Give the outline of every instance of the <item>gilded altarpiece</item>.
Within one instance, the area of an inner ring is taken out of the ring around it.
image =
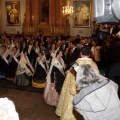
[[[70,27],[68,26],[67,26],[66,22],[66,18],[62,16],[62,8],[66,3],[66,1],[62,0],[33,0],[35,1],[31,0],[26,0],[26,10],[25,17],[23,25],[23,32],[28,33],[34,33],[40,30],[41,31],[46,35],[57,34],[64,34],[68,35],[70,31]]]

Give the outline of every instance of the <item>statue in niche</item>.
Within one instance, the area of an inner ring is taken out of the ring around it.
[[[49,0],[42,0],[42,9],[41,22],[44,22],[49,23]]]

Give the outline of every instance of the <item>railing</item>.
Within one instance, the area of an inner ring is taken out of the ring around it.
[[[70,34],[70,28],[68,27],[47,27],[33,26],[23,26],[23,32],[27,34],[34,34],[38,32],[38,31],[42,31],[43,34],[48,35],[52,35],[55,34],[53,35],[60,34],[66,34],[66,35]]]

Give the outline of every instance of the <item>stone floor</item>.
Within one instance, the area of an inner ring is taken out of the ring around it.
[[[19,114],[20,120],[59,120],[59,116],[58,118],[55,114],[55,107],[50,106],[46,104],[43,98],[43,94],[32,92],[23,91],[14,89],[10,89],[2,87],[0,87],[0,98],[3,97],[7,97],[11,99],[15,103],[16,109]]]
[[[11,87],[11,89],[5,86],[0,86],[0,98],[7,97],[12,100],[15,104],[16,109],[19,114],[20,120],[60,120],[60,119],[57,115],[56,117],[55,111],[55,107],[49,105],[45,103],[44,99],[43,98],[43,92],[37,92],[39,91],[35,92],[29,91],[22,89],[14,89],[16,88],[12,89]],[[75,111],[74,110],[75,117],[76,115],[77,120],[83,120],[83,118]],[[7,81],[6,84],[8,84]]]

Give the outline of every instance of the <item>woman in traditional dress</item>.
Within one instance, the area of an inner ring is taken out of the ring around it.
[[[56,55],[57,51],[55,43],[52,43],[51,48],[49,51],[49,59],[48,64],[50,68],[51,62],[52,64],[52,59],[54,59]]]
[[[64,62],[62,58],[62,54],[63,54],[61,50],[58,50],[56,54],[56,56],[57,57],[53,58],[50,68],[49,73],[47,75],[47,80],[45,89],[44,94],[44,98],[47,104],[51,105],[56,106],[58,102],[59,96],[61,92],[62,86],[65,78],[65,74],[64,72],[65,66]]]
[[[22,55],[21,56],[20,60],[18,64],[18,68],[17,69],[15,78],[13,82],[14,83],[21,86],[28,86],[30,83],[31,82],[34,71],[34,70],[27,56],[27,50],[24,50]]]
[[[33,77],[32,86],[38,88],[44,88],[46,83],[47,70],[46,65],[46,59],[44,53],[40,51],[39,53],[39,57],[37,57],[35,67],[35,73]]]
[[[77,120],[77,119],[73,111],[73,104],[72,102],[73,98],[77,93],[76,85],[75,81],[76,77],[76,73],[74,69],[71,66],[70,70],[67,71],[65,80],[64,81],[64,82],[61,93],[59,97],[59,102],[58,100],[57,108],[55,112],[59,117],[60,115],[60,120]],[[94,61],[90,58],[89,59],[90,52],[91,54],[91,50],[88,46],[84,46],[81,50],[81,58],[79,58],[74,62],[79,66],[85,64],[89,64],[97,71],[95,72],[99,72],[97,66]]]
[[[10,54],[6,46],[2,46],[2,48],[0,58],[0,77],[2,78],[6,78],[8,74],[8,72],[9,60],[8,60],[10,56]]]
[[[30,62],[33,66],[34,58],[34,53],[35,53],[33,44],[33,40],[31,40],[29,41],[28,50],[28,57],[30,61]]]
[[[39,45],[39,41],[37,40],[36,39],[34,46],[34,56],[33,65],[34,69],[35,67],[36,60],[39,55],[40,49]]]
[[[20,54],[18,48],[16,47],[14,47],[10,56],[9,61],[9,69],[8,78],[6,79],[13,79],[15,76],[18,64],[20,58]]]

